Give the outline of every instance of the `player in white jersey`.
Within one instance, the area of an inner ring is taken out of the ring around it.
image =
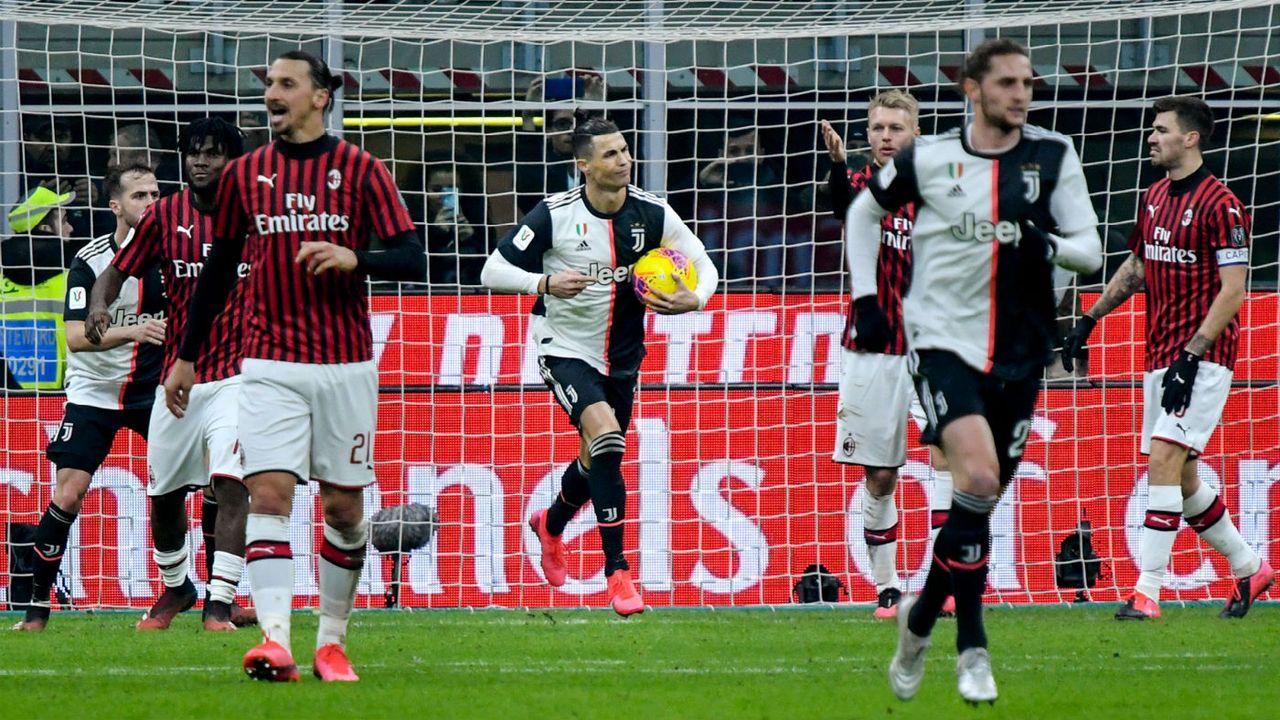
[[[1092,272],[1101,266],[1101,245],[1080,162],[1069,138],[1025,124],[1034,78],[1027,49],[1005,38],[983,42],[964,60],[961,88],[975,109],[972,122],[960,131],[920,139],[885,166],[850,208],[845,230],[855,299],[875,294],[881,216],[915,201],[913,282],[904,304],[904,321],[919,395],[930,423],[923,440],[941,444],[954,478],[952,510],[935,543],[932,567],[921,595],[903,600],[899,613],[899,643],[889,670],[891,687],[902,700],[915,696],[923,677],[924,657],[937,616],[948,593],[954,593],[956,606],[958,691],[967,702],[994,701],[997,696],[981,615],[990,543],[990,515],[1002,490],[1014,477],[1028,436],[1039,385],[1056,339],[1052,268],[1055,264],[1080,272]],[[873,303],[859,304],[858,333],[884,324]]]
[[[57,470],[53,497],[39,523],[34,540],[32,603],[14,630],[43,631],[50,616],[49,593],[64,554],[72,525],[79,512],[93,475],[109,453],[117,433],[126,427],[146,439],[152,402],[162,363],[165,322],[163,288],[158,268],[144,278],[126,281],[117,300],[108,307],[114,324],[97,345],[89,342],[85,335],[89,293],[97,277],[107,266],[144,210],[157,200],[160,192],[153,171],[144,164],[110,168],[104,180],[104,192],[117,219],[116,232],[96,239],[78,253],[69,270],[65,315],[68,361],[65,414],[45,452]]]
[[[644,604],[633,583],[622,546],[627,494],[620,469],[640,364],[644,356],[644,315],[646,306],[662,314],[677,314],[702,309],[713,293],[719,277],[701,242],[664,201],[630,184],[632,160],[627,143],[615,124],[602,118],[581,119],[573,134],[574,151],[585,185],[548,198],[538,204],[500,244],[485,265],[481,281],[492,290],[542,295],[533,310],[533,335],[544,380],[581,435],[579,459],[565,470],[560,494],[548,510],[535,512],[528,521],[542,544],[541,566],[549,584],[562,586],[568,573],[561,535],[566,524],[589,499],[593,505],[603,547],[610,605],[622,616],[644,611]],[[661,246],[676,249],[693,263],[698,275],[696,288],[682,287],[673,294],[656,293],[642,301],[632,289],[630,266],[646,252]]]

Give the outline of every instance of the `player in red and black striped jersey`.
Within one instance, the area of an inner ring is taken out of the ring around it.
[[[842,340],[842,367],[834,462],[862,465],[866,478],[860,490],[864,536],[877,593],[876,618],[895,618],[902,592],[897,553],[898,517],[894,499],[900,467],[906,462],[906,423],[915,406],[906,356],[907,349],[902,319],[902,302],[910,286],[912,271],[911,234],[915,211],[913,202],[881,218],[881,244],[877,264],[877,295],[865,298],[883,307],[888,339],[883,350],[869,350],[857,333],[857,305],[851,301]],[[848,170],[843,140],[827,121],[821,121],[821,131],[832,161],[828,182],[833,214],[843,221],[854,196],[865,188],[875,172],[919,136],[917,100],[905,91],[891,90],[878,94],[869,104],[867,133],[872,162],[859,171]],[[951,480],[946,470],[938,470],[930,493],[932,533],[941,527],[950,506]],[[931,447],[934,468],[946,468],[942,454]]]
[[[367,300],[367,278],[425,281],[426,255],[391,175],[380,159],[325,132],[324,116],[340,83],[323,61],[307,52],[289,51],[274,61],[268,72],[264,99],[275,141],[229,163],[220,180],[213,229],[214,244],[193,297],[185,340],[165,385],[169,410],[181,417],[195,379],[193,363],[208,343],[211,323],[232,289],[243,250],[251,264],[239,410],[243,471],[252,501],[246,526],[246,563],[264,642],[248,651],[242,664],[252,678],[279,681],[299,679],[290,648],[293,573],[289,521],[296,482],[319,481],[325,519],[319,561],[319,626],[313,672],[324,681],[358,681],[344,649],[348,622],[366,552],[368,526],[363,517],[363,489],[374,482],[372,451],[377,409],[377,378]],[[377,235],[388,250],[370,251],[371,235]]]
[[[1249,265],[1250,215],[1238,198],[1203,166],[1202,149],[1213,133],[1213,115],[1206,102],[1192,97],[1171,97],[1154,102],[1155,119],[1148,140],[1152,164],[1168,173],[1145,191],[1129,243],[1131,254],[1107,285],[1105,291],[1066,338],[1064,345],[1064,367],[1084,354],[1087,340],[1097,321],[1145,286],[1147,295],[1146,350],[1142,452],[1149,455],[1149,496],[1141,544],[1140,575],[1134,590],[1116,614],[1117,619],[1159,618],[1159,596],[1181,517],[1229,561],[1237,581],[1221,615],[1225,618],[1245,616],[1254,600],[1274,582],[1274,569],[1243,541],[1218,493],[1198,478],[1196,461],[1220,419],[1230,387],[1239,334],[1237,315],[1244,298]]]
[[[203,490],[202,522],[205,545],[207,581],[203,620],[205,630],[224,631],[253,622],[253,613],[235,605],[235,595],[243,572],[245,523],[249,496],[243,484],[237,448],[238,393],[243,296],[246,283],[238,281],[226,307],[213,323],[212,350],[196,365],[196,397],[183,422],[165,411],[163,390],[157,388],[150,420],[148,454],[153,553],[166,589],[138,624],[139,629],[167,629],[174,616],[193,605],[198,594],[188,575],[186,494],[193,490]],[[196,283],[212,243],[212,208],[220,177],[228,161],[243,154],[243,134],[233,125],[219,118],[202,118],[184,128],[178,145],[189,186],[158,201],[143,215],[124,246],[94,284],[86,333],[95,343],[112,324],[106,308],[116,297],[125,280],[159,268],[166,289],[168,318],[164,363],[165,372],[174,365]],[[242,278],[249,267],[242,264]]]

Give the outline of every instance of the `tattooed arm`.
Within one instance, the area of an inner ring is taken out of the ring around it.
[[[1085,314],[1094,320],[1098,320],[1120,306],[1130,297],[1145,286],[1145,273],[1142,261],[1137,255],[1131,254],[1107,284],[1102,294],[1099,298]]]

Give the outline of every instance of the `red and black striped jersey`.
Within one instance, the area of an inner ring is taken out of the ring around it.
[[[113,260],[113,265],[128,276],[141,277],[151,266],[160,265],[168,302],[166,339],[163,378],[175,362],[185,329],[192,297],[213,239],[213,218],[196,207],[189,187],[160,200],[147,209]],[[195,363],[196,383],[217,381],[238,374],[241,358],[243,309],[249,264],[241,262],[238,271],[240,279],[236,284],[224,310],[218,314],[212,326],[206,350]]]
[[[1230,189],[1202,166],[1194,173],[1175,182],[1166,177],[1154,183],[1145,191],[1129,241],[1129,249],[1143,261],[1147,294],[1146,371],[1168,368],[1197,332],[1222,286],[1218,268],[1234,265],[1248,266],[1251,219],[1246,209]],[[1239,338],[1239,320],[1234,317],[1203,358],[1231,369],[1235,364]]]
[[[912,274],[912,258],[911,237],[915,213],[915,203],[909,203],[886,215],[881,219],[881,241],[877,270],[877,300],[887,317],[892,339],[882,353],[893,355],[904,355],[907,351],[902,315],[903,299],[909,290]],[[845,167],[843,163],[833,165],[829,185],[831,189],[833,213],[843,221],[852,199],[865,188],[877,169],[871,163],[856,171]],[[855,328],[855,308],[850,301],[841,345],[850,350],[865,351],[858,343]],[[847,190],[837,187],[841,181],[847,184]],[[844,178],[837,178],[840,169],[844,170]]]
[[[290,362],[332,364],[368,361],[374,357],[365,274],[331,271],[316,276],[294,261],[303,242],[326,241],[355,251],[368,250],[373,233],[383,240],[414,231],[414,225],[387,168],[373,155],[346,141],[327,135],[308,143],[289,143],[277,140],[229,163],[220,180],[213,231],[216,243],[243,233],[246,237],[246,258],[253,268],[249,280],[244,356]]]

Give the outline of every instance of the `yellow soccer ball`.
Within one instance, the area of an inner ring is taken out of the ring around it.
[[[680,278],[686,287],[693,289],[697,284],[697,275],[692,262],[678,251],[664,246],[645,253],[632,267],[632,276],[634,291],[642,298],[652,295],[654,291],[670,294],[678,290],[676,278]]]

